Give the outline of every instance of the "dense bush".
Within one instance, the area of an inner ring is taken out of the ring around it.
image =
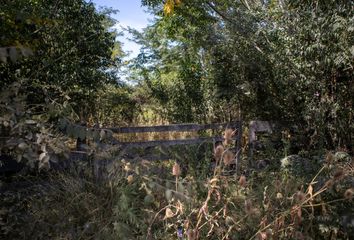
[[[307,147],[334,149],[338,147],[353,151],[353,94],[354,90],[353,77],[353,3],[349,1],[322,1],[315,4],[311,1],[240,1],[224,0],[209,2],[199,0],[187,1],[169,1],[147,0],[143,2],[157,17],[144,33],[135,33],[137,41],[143,45],[140,55],[135,59],[132,70],[132,78],[137,80],[142,88],[147,89],[152,99],[156,99],[161,106],[159,114],[171,121],[194,121],[203,122],[235,120],[242,117],[246,120],[271,120],[288,124],[295,124],[302,127],[301,133],[307,140]]]
[[[217,164],[205,175],[193,170],[196,166],[188,163],[194,159],[195,152],[183,155],[183,165],[174,162],[156,163],[143,160],[135,163],[119,160],[115,152],[101,154],[97,159],[110,160],[111,165],[104,181],[97,182],[88,166],[84,166],[78,170],[65,173],[58,173],[40,177],[21,179],[22,184],[13,184],[14,181],[2,183],[1,197],[3,204],[1,211],[1,232],[12,239],[89,239],[183,239],[194,240],[207,238],[212,239],[348,239],[353,235],[352,217],[347,210],[353,208],[353,187],[354,176],[352,160],[347,158],[339,160],[338,154],[329,153],[314,164],[314,170],[305,176],[296,175],[288,171],[274,171],[269,168],[258,171],[253,170],[246,175],[224,175],[235,156],[230,153],[226,143],[215,150],[214,157]]]
[[[56,126],[58,119],[63,116],[70,116],[73,111],[63,95],[64,102],[58,102],[62,99],[47,99],[46,104],[33,104],[27,103],[26,99],[28,95],[28,81],[24,80],[11,84],[0,93],[0,133],[1,137],[0,148],[0,155],[5,155],[10,156],[18,162],[24,163],[31,168],[49,168],[51,162],[54,163],[58,162],[60,158],[69,158],[68,147],[65,143],[66,139],[58,130]]]

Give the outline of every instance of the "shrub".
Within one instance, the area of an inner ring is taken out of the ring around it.
[[[287,171],[272,171],[268,168],[262,171],[254,171],[248,176],[224,175],[228,162],[223,158],[228,157],[225,153],[229,150],[224,142],[222,155],[215,149],[215,158],[219,159],[212,174],[206,175],[197,175],[193,167],[190,174],[188,167],[184,168],[181,162],[172,161],[156,163],[143,160],[135,163],[117,160],[114,152],[105,156],[113,162],[109,170],[109,177],[98,183],[89,170],[79,174],[74,172],[51,174],[40,178],[26,179],[26,187],[16,188],[6,184],[1,193],[3,206],[0,211],[2,234],[11,239],[157,239],[265,239],[350,239],[353,233],[352,218],[347,209],[353,209],[353,191],[354,169],[350,162],[342,162],[334,161],[335,155],[329,153],[312,177],[293,174]],[[187,158],[184,164],[188,164]]]

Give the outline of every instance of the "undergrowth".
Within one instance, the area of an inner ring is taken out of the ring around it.
[[[271,167],[260,170],[252,170],[246,174],[225,176],[225,170],[235,161],[235,154],[230,151],[228,142],[224,142],[216,148],[214,153],[215,167],[210,170],[210,163],[205,161],[185,167],[189,161],[195,161],[196,154],[183,154],[184,161],[158,163],[144,160],[136,162],[118,161],[113,165],[108,178],[98,182],[86,166],[85,171],[72,170],[64,173],[51,173],[44,176],[18,178],[9,182],[2,182],[1,191],[0,231],[8,239],[170,239],[184,239],[189,240],[208,239],[349,239],[354,234],[352,222],[354,217],[349,210],[354,208],[353,199],[353,171],[352,159],[344,161],[337,161],[334,154],[330,153],[323,157],[323,161],[317,161],[312,175],[298,176],[285,169],[275,172]]]

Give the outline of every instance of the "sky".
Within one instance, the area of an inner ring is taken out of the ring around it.
[[[132,28],[136,29],[140,31],[149,24],[149,20],[153,19],[153,16],[145,12],[147,10],[141,6],[141,0],[91,0],[97,7],[102,6],[110,7],[120,12],[111,16],[119,22],[116,27],[117,29],[121,29],[128,26]],[[137,56],[139,52],[140,46],[133,42],[128,40],[129,36],[128,32],[124,32],[124,36],[119,37],[118,40],[123,43],[123,50],[130,53],[129,59]]]

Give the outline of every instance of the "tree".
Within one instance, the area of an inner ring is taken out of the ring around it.
[[[8,1],[2,5],[3,13],[1,17],[4,23],[1,27],[2,32],[8,33],[0,40],[0,46],[7,47],[12,46],[18,49],[25,47],[31,49],[34,55],[21,61],[9,61],[0,65],[0,74],[3,87],[21,78],[27,78],[30,88],[26,90],[29,94],[28,101],[35,103],[44,103],[44,93],[48,97],[54,97],[59,92],[67,92],[69,96],[76,105],[77,110],[84,109],[85,103],[92,100],[92,94],[106,83],[113,83],[117,81],[116,69],[119,65],[119,58],[122,54],[120,46],[115,40],[117,33],[109,28],[115,23],[107,16],[113,11],[108,11],[100,13],[96,11],[93,4],[82,1],[59,1],[53,4],[48,1]],[[10,58],[16,58],[10,55]]]
[[[32,167],[45,167],[66,155],[67,147],[64,143],[66,138],[58,131],[58,121],[62,118],[68,118],[72,120],[86,120],[97,111],[96,97],[107,84],[115,88],[119,88],[117,72],[120,62],[119,57],[123,55],[120,47],[120,43],[115,40],[117,33],[111,29],[115,22],[108,16],[113,10],[96,11],[94,5],[81,0],[76,1],[66,0],[53,2],[44,0],[19,0],[3,2],[0,14],[1,22],[0,29],[3,34],[0,40],[0,77],[1,81],[0,104],[0,134],[2,138],[0,145],[0,154],[10,155],[19,161],[23,161]]]
[[[352,35],[353,15],[352,11],[353,3],[346,1],[326,1],[322,2],[300,1],[202,1],[198,0],[188,1],[165,1],[147,0],[142,2],[158,17],[150,28],[161,34],[150,35],[146,34],[139,39],[144,38],[145,48],[150,49],[148,58],[145,51],[139,59],[156,58],[163,61],[146,64],[142,61],[140,65],[156,71],[146,75],[145,79],[158,85],[163,83],[160,78],[161,69],[168,69],[163,73],[167,75],[173,72],[165,66],[174,66],[174,70],[183,65],[175,57],[182,52],[176,50],[177,46],[193,50],[196,61],[200,63],[200,71],[205,99],[207,105],[209,120],[221,114],[215,109],[223,108],[229,112],[235,112],[231,118],[238,117],[234,108],[240,108],[243,116],[246,120],[255,118],[280,121],[301,126],[314,143],[331,148],[341,146],[351,149],[353,138],[351,133],[353,129],[353,73],[353,40]],[[171,42],[172,52],[160,47],[162,42]],[[178,86],[177,78],[170,80],[169,86]],[[177,102],[178,106],[185,104],[189,99]],[[166,61],[160,56],[168,56],[173,61]],[[183,69],[189,69],[184,64]]]

